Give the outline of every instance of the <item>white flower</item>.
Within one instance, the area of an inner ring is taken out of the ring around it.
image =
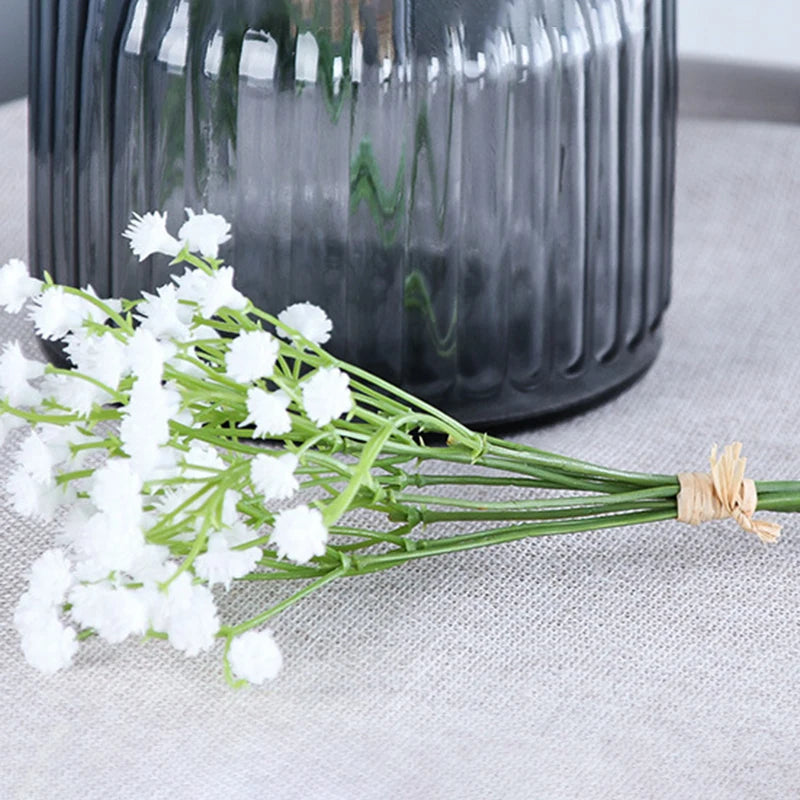
[[[240,528],[240,519],[237,507],[241,499],[241,493],[232,489],[225,491],[221,516],[222,523],[225,527],[226,537],[232,546],[254,538],[251,534],[249,539],[234,541],[236,537],[230,535],[231,527]]]
[[[114,396],[92,381],[98,381],[112,390],[116,390],[123,375],[127,370],[126,346],[111,334],[105,334],[101,336],[65,334],[64,339],[67,344],[67,352],[77,369],[67,374],[47,375],[42,385],[43,394],[84,417],[88,415],[96,405],[103,405],[114,401]],[[94,380],[86,380],[81,376],[86,376]]]
[[[27,359],[23,354],[18,341],[6,343],[0,356],[0,390],[9,404],[16,407],[37,405],[41,399],[40,393],[28,381],[44,376],[45,364],[37,360]]]
[[[117,520],[121,524],[139,526],[142,517],[141,479],[132,467],[131,461],[127,459],[115,458],[109,460],[100,468],[96,470],[92,478],[92,487],[88,496],[99,511],[107,515],[110,520]]]
[[[118,387],[121,379],[128,369],[128,351],[126,344],[109,332],[102,335],[91,335],[81,336],[69,335],[65,337],[67,353],[78,371],[115,391]],[[106,396],[111,400],[111,395]]]
[[[179,455],[173,448],[161,445],[152,437],[148,436],[135,417],[126,417],[120,426],[121,436],[125,451],[130,457],[133,468],[143,481],[162,480],[179,476]]]
[[[13,259],[0,268],[0,306],[10,313],[18,313],[22,308],[25,302],[40,292],[42,287],[42,282],[30,276],[26,265],[21,260]]]
[[[200,305],[206,300],[209,290],[210,276],[202,270],[192,267],[186,267],[182,275],[172,275],[171,278],[176,285],[176,296],[184,313],[189,315],[188,321],[192,321],[195,311],[188,303]]]
[[[32,430],[21,444],[17,454],[17,462],[35,481],[44,486],[52,485],[53,480],[53,470],[56,464],[54,453],[42,439],[36,431]]]
[[[55,607],[63,603],[66,594],[74,582],[71,563],[62,549],[50,549],[37,558],[31,566],[29,578],[29,587],[26,593],[30,596],[31,600],[43,607]]]
[[[149,617],[145,594],[139,590],[113,586],[107,582],[76,586],[70,594],[69,600],[72,605],[70,616],[84,628],[93,628],[100,637],[111,643],[120,643],[133,634],[144,634],[147,630]]]
[[[180,453],[170,446],[160,446],[155,453],[149,451],[138,453],[132,458],[136,471],[145,481],[164,480],[178,477],[180,473]]]
[[[304,407],[310,419],[320,426],[324,425],[352,409],[353,399],[349,387],[349,378],[347,374],[336,368],[320,368],[303,386],[302,394]]]
[[[199,324],[195,323],[192,327],[188,338],[188,342],[192,342],[206,340],[217,340],[222,338],[222,335],[215,329],[209,325],[205,324]]]
[[[96,512],[96,510],[91,502],[84,498],[81,498],[73,503],[68,509],[64,520],[60,527],[60,531],[56,534],[55,539],[56,543],[71,548],[80,537],[87,523]]]
[[[90,320],[94,322],[101,323],[109,319],[108,314],[104,309],[92,302],[87,298],[82,296],[69,294],[70,301],[74,304],[76,316],[81,320]],[[122,310],[122,300],[115,298],[109,298],[101,299],[90,284],[80,290],[85,294],[101,302],[110,311],[120,314]]]
[[[141,557],[145,543],[144,536],[139,526],[121,519],[104,513],[98,513],[91,516],[81,526],[77,521],[64,531],[71,539],[72,549],[78,560],[76,567],[76,576],[82,580],[99,580],[107,577],[111,572],[122,571],[128,573]]]
[[[295,508],[282,511],[276,515],[273,531],[269,541],[276,546],[279,559],[286,557],[300,564],[307,563],[314,556],[325,555],[328,532],[324,524],[322,515],[319,510],[303,505]]]
[[[201,310],[205,317],[210,317],[219,309],[224,307],[233,310],[244,310],[248,304],[248,299],[233,287],[234,271],[232,267],[223,267],[213,273],[213,282],[210,286],[208,295],[205,301],[201,306]]]
[[[287,410],[289,399],[285,392],[280,390],[272,392],[256,387],[252,387],[248,390],[247,399],[247,408],[249,416],[244,420],[243,426],[251,423],[255,424],[254,436],[264,438],[270,435],[280,435],[290,432],[292,425],[291,419]]]
[[[0,414],[0,447],[4,444],[9,433],[20,428],[27,426],[28,422],[16,416],[9,414]]]
[[[50,452],[52,463],[58,465],[68,461],[75,465],[79,464],[88,457],[85,450],[76,454],[72,453],[71,445],[78,445],[86,443],[99,444],[103,439],[93,435],[88,435],[79,429],[77,422],[69,425],[47,425],[37,428],[37,433]]]
[[[231,549],[251,542],[260,537],[255,531],[239,520],[231,522],[225,520],[225,515],[223,512],[223,521],[227,527],[224,527],[221,531]]]
[[[151,331],[141,327],[129,338],[125,351],[126,365],[125,369],[140,378],[148,378],[153,383],[161,381],[165,360],[176,352],[174,346],[168,343],[158,341]]]
[[[175,519],[176,523],[181,521],[185,515],[190,515],[197,511],[199,506],[203,501],[202,497],[189,502],[198,490],[195,484],[188,484],[175,487],[170,487],[166,489],[153,500],[158,517],[179,512]]]
[[[208,581],[211,586],[217,583],[223,584],[226,589],[230,588],[232,580],[243,577],[252,571],[262,556],[261,548],[253,547],[242,550],[235,550],[231,548],[226,537],[223,533],[217,532],[209,536],[207,546],[207,552],[197,557],[195,561],[195,571],[198,576]]]
[[[44,374],[46,365],[43,361],[26,358],[22,352],[19,341],[6,342],[0,362],[1,376],[6,381],[9,377],[8,373],[16,373],[13,377],[28,380],[32,380],[40,377]]]
[[[252,460],[250,469],[251,479],[255,490],[263,496],[265,500],[279,500],[291,498],[299,489],[299,483],[294,474],[299,464],[298,457],[291,453],[287,453],[277,457],[261,453]]]
[[[157,339],[165,338],[170,339],[186,340],[189,336],[189,325],[191,321],[192,313],[190,308],[180,303],[177,293],[177,289],[172,283],[157,288],[155,295],[145,292],[141,292],[146,301],[136,307],[136,315],[142,329],[148,331]]]
[[[184,652],[188,656],[196,656],[199,652],[208,650],[213,646],[219,627],[217,612],[210,590],[206,586],[192,584],[191,578],[187,573],[183,573],[170,584],[166,597],[162,593],[162,604],[152,618],[153,627],[157,630],[162,629],[168,636],[169,641],[175,648]]]
[[[169,561],[170,550],[164,545],[145,544],[139,554],[133,561],[126,571],[129,576],[136,582],[149,583],[159,583],[167,581],[175,571],[176,565]]]
[[[290,306],[279,314],[279,320],[286,326],[295,330],[303,337],[313,343],[320,345],[325,344],[330,338],[332,323],[323,309],[308,302],[301,302]],[[278,330],[279,335],[287,339],[291,338],[289,334]]]
[[[37,481],[30,475],[24,467],[20,466],[13,470],[7,480],[5,488],[10,495],[12,508],[21,515],[33,519],[49,522],[53,517],[58,506],[69,498],[59,487],[52,483],[44,484]]]
[[[169,423],[179,415],[181,398],[177,390],[162,386],[158,378],[151,375],[137,379],[132,388],[129,402],[123,411],[123,419],[120,426],[120,437],[126,454],[131,457],[133,470],[145,481],[153,479],[161,472],[176,472],[178,462],[177,455],[172,449],[163,447],[169,441],[170,435]]]
[[[186,242],[189,249],[194,252],[199,252],[206,258],[217,259],[219,250],[219,246],[228,242],[231,238],[230,233],[231,225],[220,215],[212,214],[204,210],[202,214],[195,214],[193,210],[186,208],[187,220],[180,229],[179,234],[180,239]]]
[[[74,581],[69,560],[65,556],[62,550],[49,550],[37,559],[31,567],[28,591],[22,594],[14,611],[13,624],[21,636],[23,653],[28,663],[40,671],[50,674],[69,665],[77,649],[76,633],[72,628],[63,626],[58,615],[58,608]]]
[[[49,602],[49,598],[38,597],[30,591],[26,591],[20,597],[14,611],[13,620],[15,628],[23,637],[45,626],[58,612],[56,604]]]
[[[196,303],[199,307],[201,315],[206,318],[210,318],[221,308],[225,307],[234,310],[244,310],[248,304],[248,299],[233,287],[234,271],[232,267],[223,267],[210,274],[206,274],[201,270],[192,268],[186,270],[182,276],[173,276],[173,280],[177,283],[177,296],[180,300]]]
[[[106,311],[84,297],[76,296],[72,296],[77,307],[81,308],[81,319],[87,319],[101,323],[105,321],[109,318]],[[122,310],[122,300],[117,298],[100,298],[94,288],[89,284],[80,291],[98,300],[109,310],[117,314],[121,314]]]
[[[34,305],[29,315],[34,324],[37,334],[45,339],[58,339],[75,327],[75,318],[73,305],[70,301],[71,297],[65,294],[61,286],[49,287],[35,298]]]
[[[249,383],[263,377],[272,376],[279,349],[278,341],[266,331],[249,331],[241,334],[233,340],[226,358],[226,374],[232,379],[241,383]]]
[[[251,683],[260,685],[266,680],[273,680],[281,669],[283,660],[281,652],[270,631],[260,631],[250,630],[234,638],[229,649],[228,658],[232,670],[237,677],[242,678]]]
[[[150,212],[142,216],[135,213],[126,230],[122,235],[129,240],[131,249],[141,262],[155,253],[160,253],[174,257],[182,250],[182,243],[169,234],[166,227],[167,213],[161,214],[157,212]]]
[[[70,332],[83,336],[82,326],[85,320],[101,323],[107,319],[107,314],[99,307],[85,298],[65,291],[62,286],[47,286],[43,292],[35,297],[29,317],[33,322],[38,335],[46,339],[60,339]],[[120,301],[107,300],[103,302],[113,311],[119,311],[121,306]],[[99,299],[90,285],[82,291],[95,298]]]
[[[67,374],[52,374],[46,375],[41,385],[42,394],[46,397],[54,400],[60,405],[70,409],[83,417],[87,417],[96,405],[103,405],[111,400],[111,396],[105,391],[92,382],[84,380],[75,371]]]
[[[192,472],[207,476],[225,470],[226,466],[215,447],[205,442],[200,441],[196,441],[191,444],[189,451],[183,456],[182,472]]]
[[[44,617],[36,627],[23,632],[21,644],[24,656],[27,662],[36,669],[46,674],[52,674],[70,665],[78,647],[74,628],[63,626],[54,610]]]

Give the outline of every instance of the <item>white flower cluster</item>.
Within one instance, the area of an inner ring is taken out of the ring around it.
[[[34,667],[47,674],[54,673],[70,663],[78,647],[75,630],[62,624],[58,611],[74,581],[72,566],[62,550],[54,549],[46,552],[35,561],[30,570],[28,589],[20,598],[14,614],[14,624],[21,635],[23,652],[27,661]]]
[[[15,467],[5,487],[17,514],[51,522],[59,506],[69,506],[55,543],[31,568],[29,583],[14,617],[27,661],[45,673],[69,666],[78,649],[78,630],[92,632],[111,643],[156,632],[188,656],[209,650],[222,633],[213,587],[231,588],[232,582],[257,570],[267,542],[278,557],[302,564],[325,554],[329,534],[321,512],[302,503],[274,514],[266,532],[239,508],[247,502],[290,501],[300,490],[301,459],[293,451],[290,435],[300,420],[322,428],[354,408],[347,374],[334,367],[319,367],[300,378],[281,367],[282,359],[301,349],[328,341],[332,323],[321,309],[307,303],[296,304],[280,314],[277,336],[249,320],[250,303],[234,286],[234,271],[216,261],[220,246],[229,240],[230,225],[220,216],[190,212],[176,239],[167,232],[165,214],[136,215],[125,233],[136,256],[200,252],[207,268],[191,267],[132,306],[99,298],[90,286],[81,291],[50,285],[31,277],[22,261],[11,261],[0,269],[0,306],[15,313],[26,307],[40,337],[62,341],[75,370],[58,370],[25,356],[18,342],[6,343],[0,354],[1,437],[27,423],[21,416],[40,419],[19,442]],[[288,438],[285,450],[265,450],[249,460],[227,451],[224,456],[199,436],[216,406],[213,389],[240,395],[238,427],[251,426],[252,437]],[[232,639],[227,656],[234,675],[257,684],[276,676],[282,658],[270,632],[250,630]],[[244,321],[237,336],[220,335],[213,321],[222,314]]]
[[[199,252],[204,258],[217,259],[220,246],[230,240],[230,225],[222,216],[208,213],[195,214],[193,210],[186,208],[187,220],[180,229],[177,239],[169,233],[166,226],[167,220],[167,213],[152,212],[142,215],[135,214],[123,235],[130,240],[130,246],[135,255],[142,261],[155,254],[159,253],[175,257],[185,248],[192,252]]]

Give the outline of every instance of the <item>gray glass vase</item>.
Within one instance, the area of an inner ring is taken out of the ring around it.
[[[131,295],[167,281],[170,270],[162,258],[138,265],[121,234],[132,212],[164,210],[176,231],[187,207],[221,213],[233,221],[234,238],[221,255],[237,268],[238,287],[273,313],[301,299],[321,304],[335,321],[331,350],[472,422],[510,422],[583,407],[632,382],[655,358],[670,285],[676,99],[675,0],[39,0],[34,0],[31,71],[31,259],[61,282],[93,285],[100,294]]]

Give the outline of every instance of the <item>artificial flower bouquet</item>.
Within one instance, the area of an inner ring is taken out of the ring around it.
[[[25,357],[18,342],[6,343],[0,356],[0,437],[14,436],[16,466],[5,487],[10,505],[21,516],[57,524],[54,544],[34,562],[13,617],[27,661],[49,674],[71,665],[81,641],[94,635],[114,644],[132,636],[163,639],[190,657],[220,644],[225,678],[233,685],[264,682],[277,676],[283,658],[268,624],[277,613],[333,581],[400,566],[408,561],[527,538],[675,519],[693,523],[729,515],[766,542],[777,539],[778,526],[753,517],[756,508],[790,512],[800,508],[800,482],[755,483],[746,479],[739,445],[712,456],[711,474],[657,475],[609,469],[475,432],[430,405],[325,351],[332,325],[323,310],[307,303],[295,304],[275,316],[255,306],[234,287],[234,270],[219,259],[219,249],[229,238],[230,225],[219,215],[191,213],[176,237],[168,233],[165,214],[135,216],[125,234],[138,258],[169,256],[177,270],[170,283],[136,299],[102,299],[89,287],[78,289],[31,277],[22,261],[11,261],[0,269],[0,304],[11,313],[26,309],[40,338],[61,342],[72,366],[67,369]],[[221,619],[219,597],[235,582],[247,582],[251,591],[265,598],[263,610],[249,619]],[[519,499],[484,503],[462,498],[462,486],[515,487]],[[276,603],[264,584],[276,582],[289,586]],[[370,513],[370,527],[352,524],[353,511]]]

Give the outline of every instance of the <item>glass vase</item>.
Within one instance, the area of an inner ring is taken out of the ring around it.
[[[670,288],[676,99],[675,0],[32,0],[31,110],[31,262],[61,282],[93,286],[100,294],[129,296],[166,282],[171,271],[163,257],[138,264],[121,235],[132,213],[162,209],[176,232],[187,208],[221,213],[233,222],[233,238],[221,255],[236,267],[238,288],[272,313],[303,299],[322,305],[335,322],[331,351],[405,387],[469,423],[506,423],[581,408],[620,389],[642,374],[657,354]]]

